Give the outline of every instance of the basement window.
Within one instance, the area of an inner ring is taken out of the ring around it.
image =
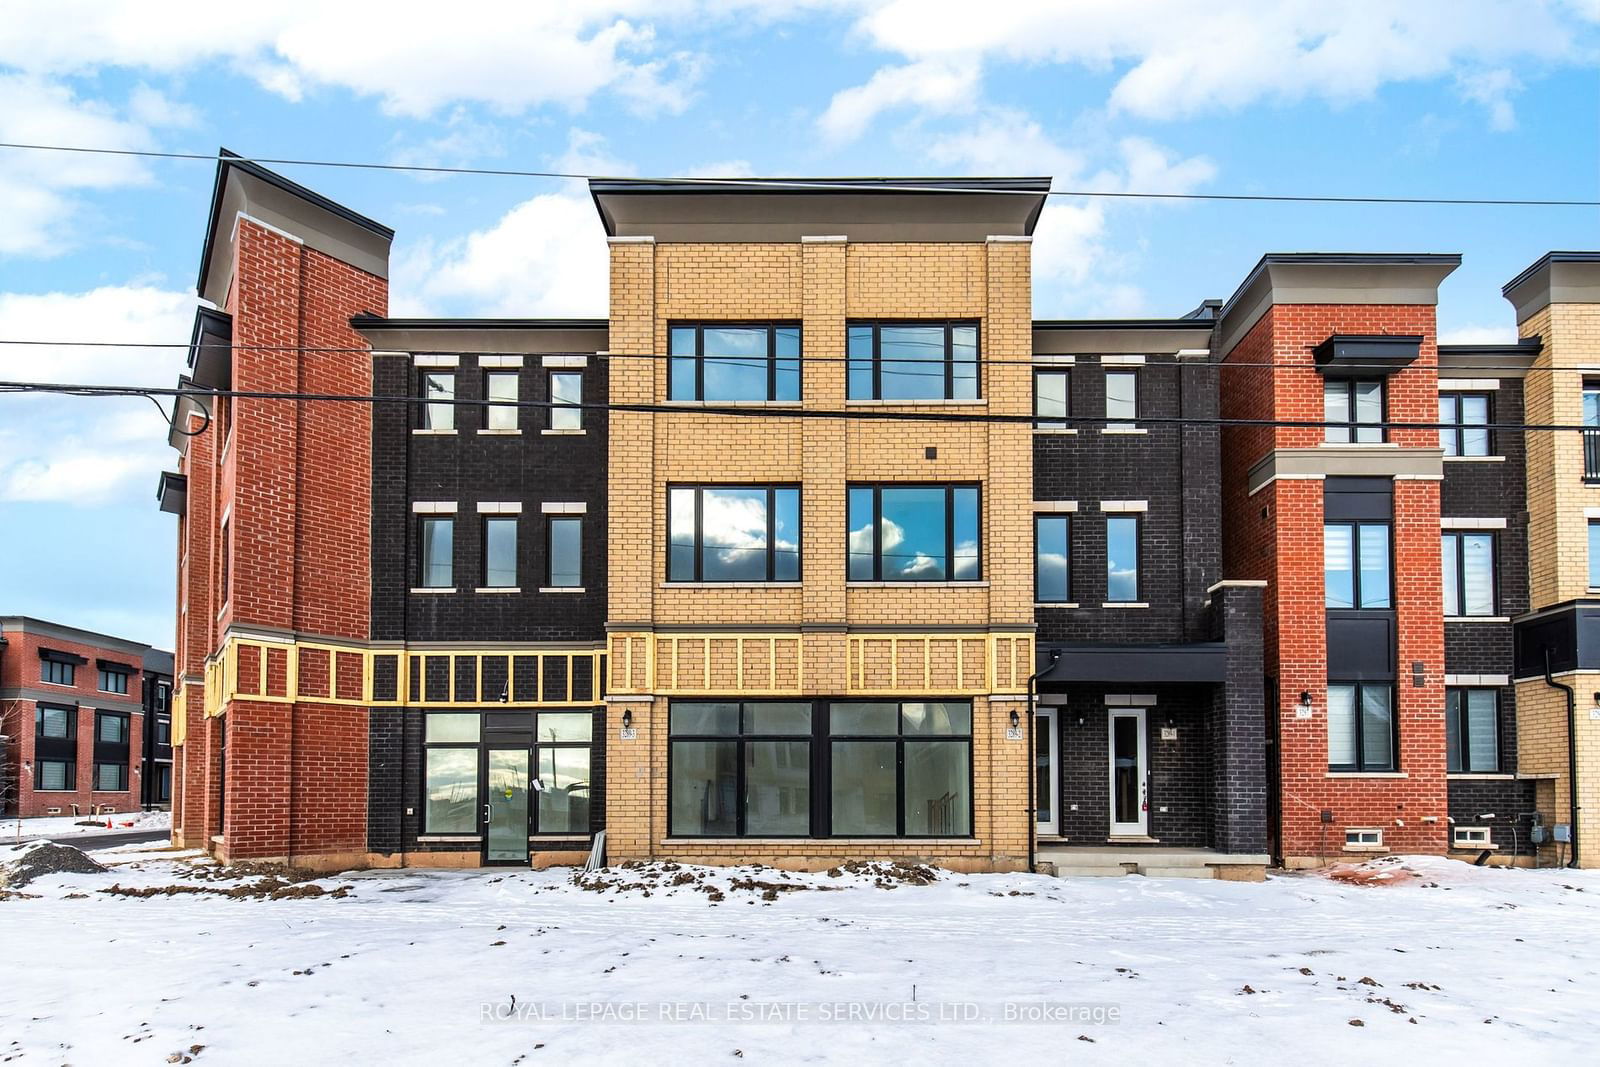
[[[1452,833],[1452,847],[1459,848],[1490,848],[1494,847],[1488,827],[1471,827],[1455,826]]]
[[[1345,851],[1364,851],[1379,850],[1383,848],[1383,830],[1379,828],[1346,828],[1345,833]]]

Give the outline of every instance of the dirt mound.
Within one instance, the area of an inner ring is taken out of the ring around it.
[[[107,869],[76,848],[48,842],[37,842],[0,851],[0,885],[14,890],[42,876],[61,873],[91,874],[104,873]]]
[[[1386,857],[1382,859],[1359,864],[1340,864],[1329,869],[1325,874],[1329,880],[1346,884],[1365,887],[1390,887],[1409,884],[1421,880],[1421,874],[1405,864],[1397,857]]]

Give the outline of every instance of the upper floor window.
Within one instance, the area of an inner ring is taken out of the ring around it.
[[[39,737],[54,739],[73,739],[76,735],[76,709],[72,708],[58,707],[40,704],[36,706],[36,732]]]
[[[550,415],[550,429],[571,430],[581,429],[583,424],[583,410],[581,406],[583,401],[582,374],[577,371],[551,371],[549,377]]]
[[[1070,516],[1062,514],[1041,514],[1035,516],[1035,602],[1040,603],[1065,603],[1070,601]]]
[[[1440,444],[1446,456],[1489,456],[1489,396],[1484,392],[1446,392],[1440,394]]]
[[[453,535],[454,519],[447,517],[425,517],[419,520],[419,539],[420,585],[424,588],[449,588],[453,586]]]
[[[1396,727],[1393,711],[1394,694],[1392,684],[1329,684],[1327,702],[1329,768],[1335,771],[1395,771]]]
[[[455,426],[455,373],[446,371],[425,371],[420,373],[420,394],[426,402],[422,404],[420,428],[428,430],[453,430]]]
[[[125,744],[129,743],[130,717],[123,713],[98,712],[96,718],[96,740],[103,743],[114,744]]]
[[[225,604],[229,602],[231,594],[231,518],[223,521],[220,530],[220,571],[219,584],[221,601]]]
[[[800,489],[796,487],[754,486],[717,486],[691,487],[673,486],[668,490],[668,581],[735,582],[800,581]]]
[[[1497,773],[1500,769],[1498,747],[1499,720],[1497,693],[1492,689],[1448,688],[1447,693],[1447,771],[1454,773]]]
[[[975,581],[981,578],[979,488],[974,485],[851,485],[848,490],[848,581]]]
[[[855,323],[848,325],[848,400],[972,400],[978,398],[979,332],[976,323]]]
[[[41,680],[48,683],[66,686],[75,685],[75,664],[51,659],[41,660]]]
[[[1106,370],[1105,375],[1107,429],[1120,429],[1131,428],[1137,415],[1137,372],[1130,370]]]
[[[1590,520],[1587,524],[1588,554],[1588,586],[1592,589],[1600,589],[1600,520]]]
[[[578,517],[550,517],[547,524],[547,550],[548,554],[547,577],[547,587],[561,589],[580,589],[582,585],[582,519]]]
[[[1036,370],[1034,374],[1034,428],[1041,430],[1063,430],[1068,428],[1070,388],[1069,372],[1065,370]]]
[[[1441,535],[1441,555],[1443,575],[1444,613],[1447,617],[1474,616],[1492,616],[1496,612],[1494,534],[1446,531]]]
[[[1382,380],[1329,378],[1324,381],[1324,401],[1325,441],[1332,443],[1378,443],[1384,441],[1384,386]]]
[[[1107,601],[1113,603],[1133,603],[1139,600],[1140,521],[1138,515],[1118,515],[1107,518]]]
[[[99,691],[118,694],[127,694],[129,685],[129,673],[114,668],[100,667],[99,672]]]
[[[1600,382],[1592,381],[1585,381],[1583,385],[1582,402],[1582,421],[1584,426],[1600,428]]]
[[[494,516],[485,518],[483,522],[484,548],[484,584],[485,588],[508,589],[517,587],[517,543],[518,519],[514,516]]]
[[[729,402],[750,401],[798,401],[800,397],[800,326],[774,324],[728,325],[677,325],[669,329],[669,400],[680,401]]]
[[[485,396],[489,403],[486,409],[485,428],[492,430],[514,430],[518,428],[519,372],[515,370],[498,370],[485,373]],[[437,405],[428,405],[430,410]]]
[[[1330,609],[1392,609],[1390,554],[1390,529],[1388,523],[1327,523],[1324,529],[1324,555],[1326,606]]]
[[[1600,482],[1600,382],[1585,381],[1583,386],[1582,405],[1583,434],[1584,480],[1591,483]]]

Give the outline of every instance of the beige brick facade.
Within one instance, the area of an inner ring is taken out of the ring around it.
[[[1007,737],[1011,712],[1026,713],[1022,695],[1032,666],[1031,434],[1026,423],[935,423],[783,417],[781,404],[760,421],[698,412],[688,404],[681,413],[613,413],[610,431],[607,813],[608,853],[615,860],[652,857],[717,862],[756,861],[794,867],[827,866],[849,858],[918,857],[965,869],[1017,869],[1027,863],[1027,743]],[[667,352],[669,324],[681,322],[799,321],[803,356],[833,358],[804,364],[801,409],[817,410],[1027,413],[1031,412],[1031,246],[1025,241],[853,244],[838,238],[779,243],[665,243],[628,237],[611,241],[611,399],[618,403],[666,403],[666,361],[646,357]],[[869,695],[973,701],[973,834],[960,839],[672,839],[667,836],[667,707],[673,696],[844,698]],[[979,482],[982,487],[982,582],[906,586],[846,582],[846,486],[855,481]],[[803,582],[781,587],[666,584],[667,487],[684,482],[800,483]],[[971,319],[980,324],[980,401],[905,405],[846,402],[845,323],[858,319]],[[629,713],[634,736],[623,740],[623,714]]]

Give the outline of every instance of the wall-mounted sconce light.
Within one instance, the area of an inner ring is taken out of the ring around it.
[[[631,709],[625,709],[622,715],[621,723],[623,728],[627,729],[632,727],[633,717]]]
[[[1300,706],[1308,708],[1312,706],[1312,697],[1309,690],[1302,690],[1299,700]]]
[[[1016,710],[1012,710],[1009,715],[1010,725],[1013,728],[1017,728],[1020,724],[1020,719],[1019,714]]]

